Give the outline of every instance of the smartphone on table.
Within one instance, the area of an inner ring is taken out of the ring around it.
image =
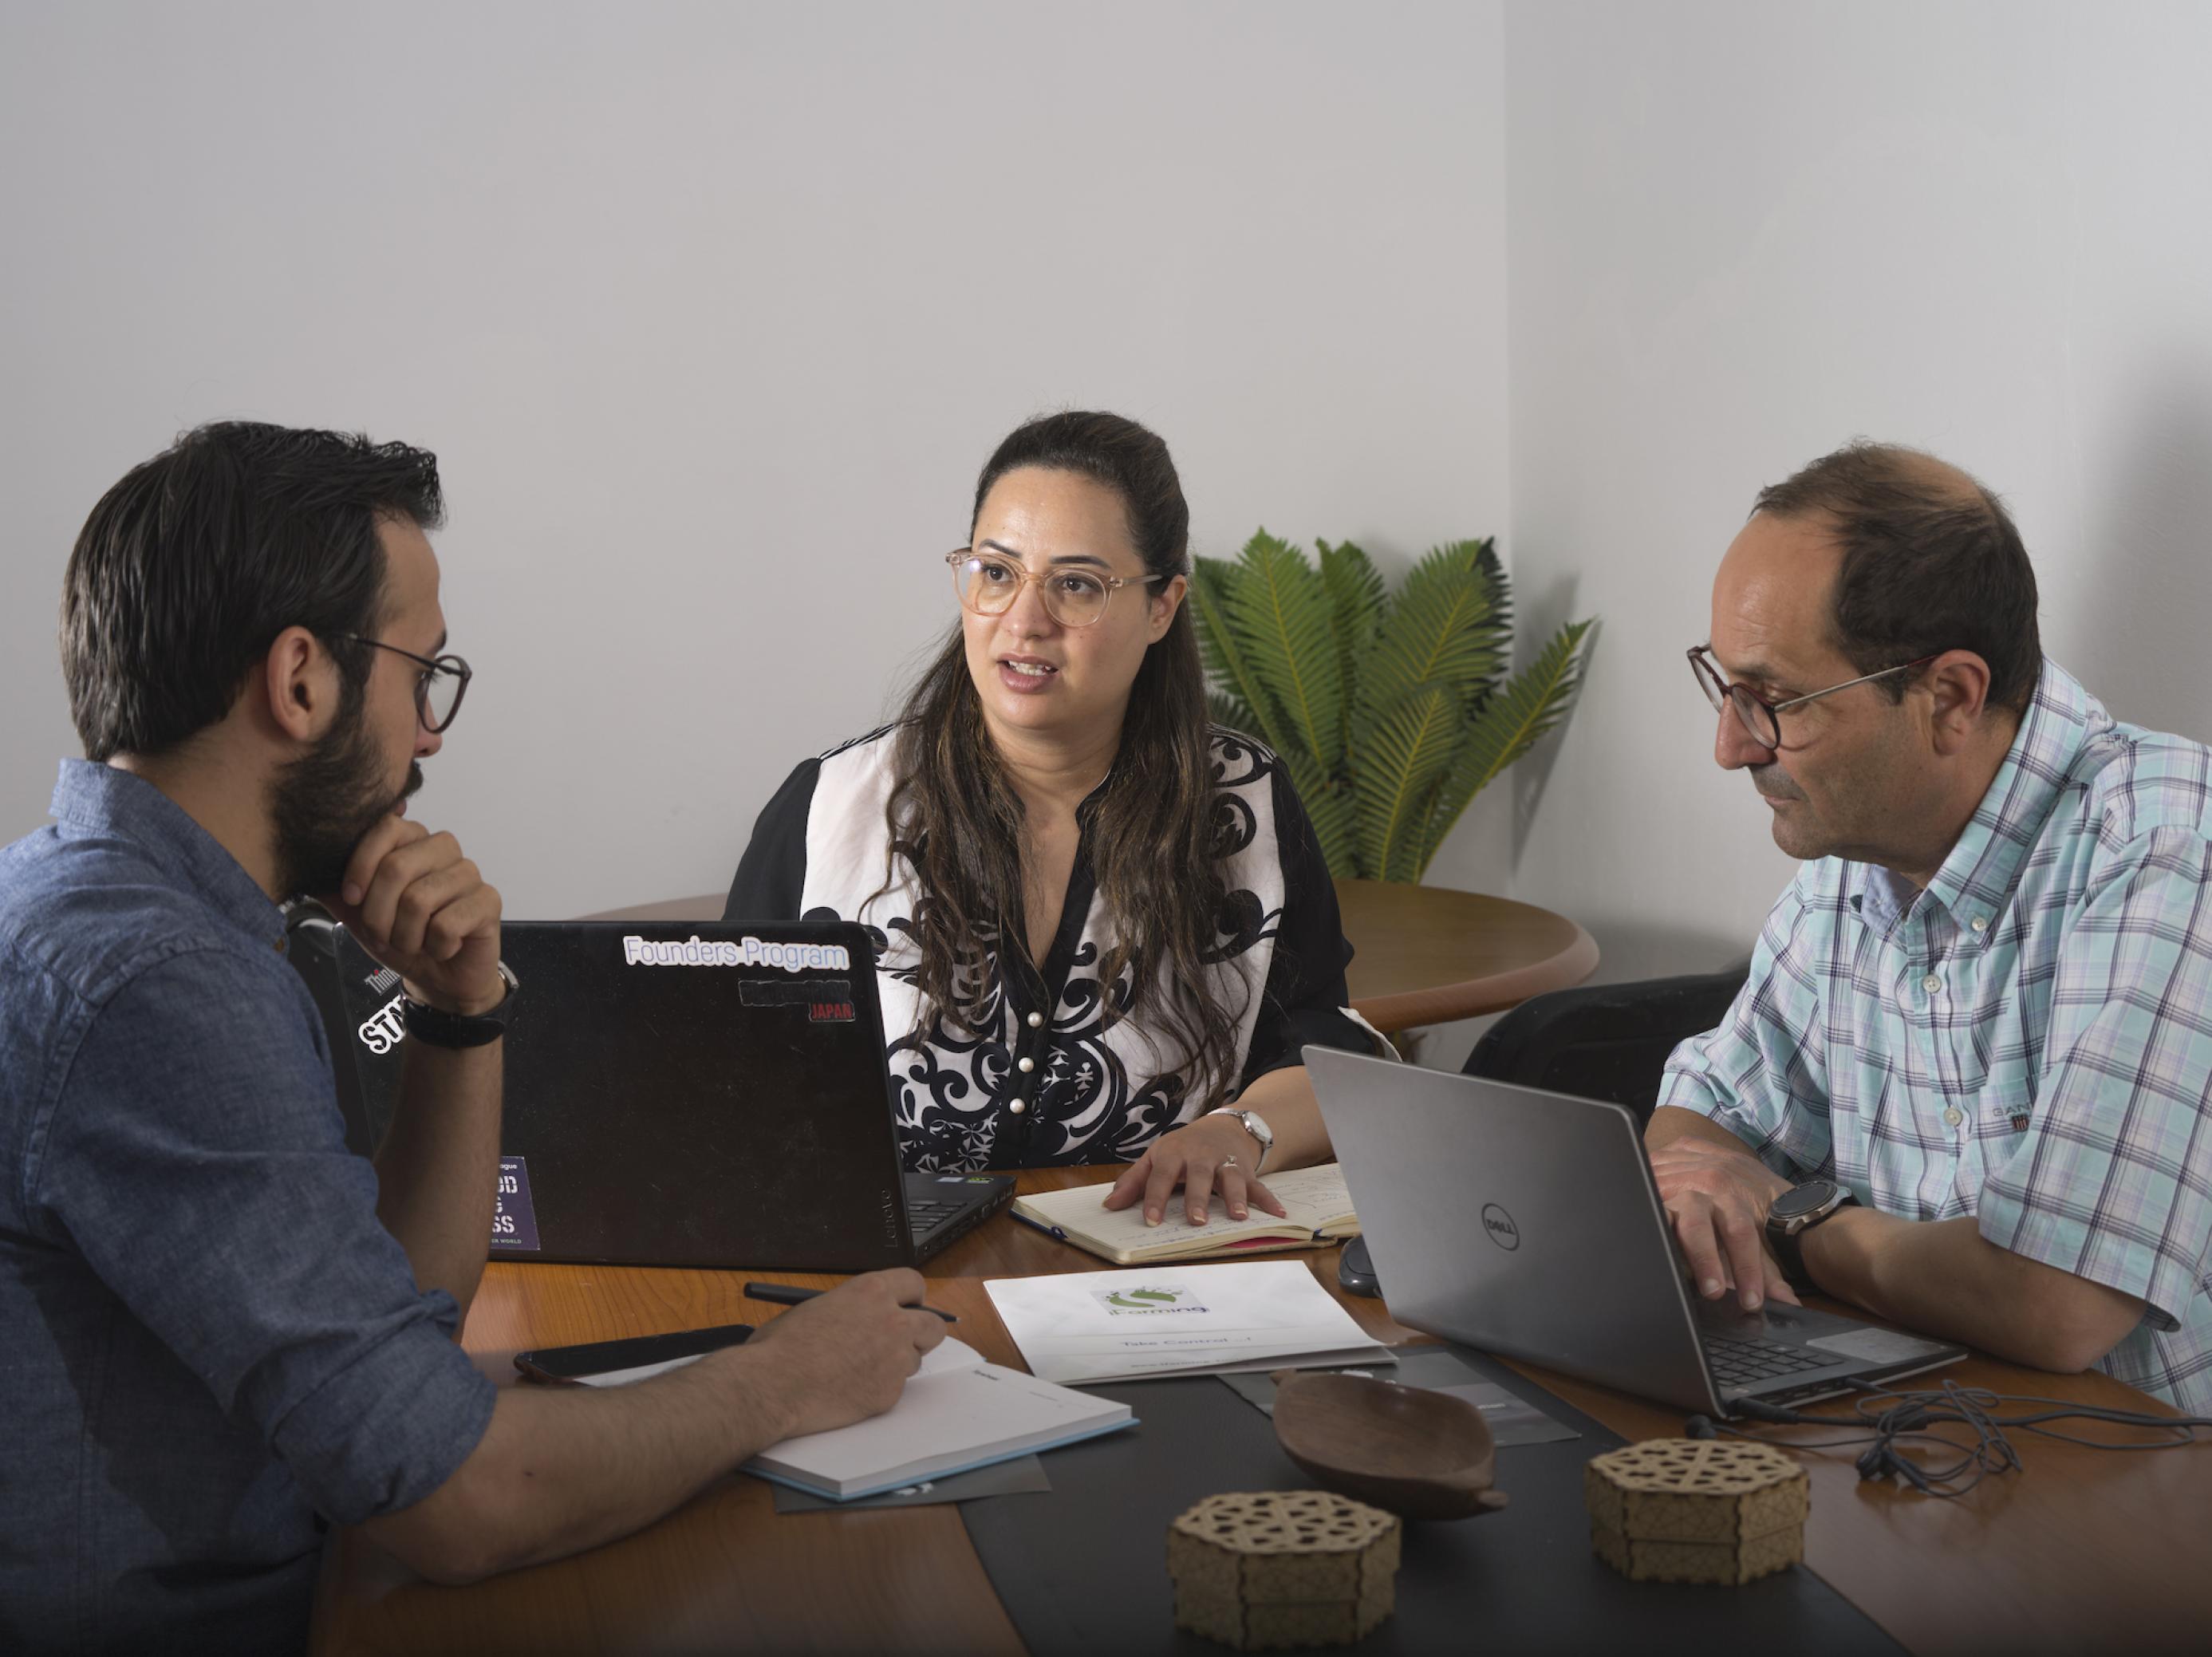
[[[647,1379],[646,1375],[629,1376],[630,1370],[661,1371],[748,1339],[754,1330],[753,1325],[730,1325],[519,1352],[513,1362],[524,1380],[541,1384],[561,1385],[583,1384],[586,1378]]]

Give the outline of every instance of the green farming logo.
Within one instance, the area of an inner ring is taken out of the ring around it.
[[[1156,1315],[1162,1313],[1204,1313],[1206,1309],[1192,1291],[1180,1283],[1167,1282],[1112,1289],[1092,1289],[1092,1296],[1110,1316]]]

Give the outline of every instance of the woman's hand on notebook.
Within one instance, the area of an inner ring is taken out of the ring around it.
[[[898,1267],[860,1276],[768,1320],[738,1353],[753,1365],[788,1438],[832,1429],[880,1413],[894,1405],[924,1355],[945,1339],[947,1326],[940,1317],[919,1308],[926,1286],[919,1272]]]
[[[1207,1115],[1188,1125],[1164,1135],[1116,1180],[1103,1203],[1108,1209],[1125,1209],[1141,1197],[1146,1224],[1160,1224],[1174,1191],[1182,1186],[1186,1219],[1194,1227],[1207,1223],[1212,1192],[1218,1189],[1231,1221],[1249,1218],[1248,1203],[1280,1218],[1285,1210],[1267,1187],[1247,1171],[1256,1161],[1255,1142],[1235,1116]]]

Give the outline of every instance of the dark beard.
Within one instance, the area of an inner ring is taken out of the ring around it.
[[[349,862],[362,838],[422,783],[419,765],[410,765],[407,783],[397,795],[386,792],[382,779],[383,762],[368,730],[364,699],[356,696],[341,711],[337,723],[307,754],[282,768],[271,786],[270,807],[279,891],[286,897],[330,895],[340,890]]]

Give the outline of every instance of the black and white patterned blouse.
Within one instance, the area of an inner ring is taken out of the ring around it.
[[[1194,1118],[1211,1093],[1206,1079],[1168,1068],[1177,1049],[1131,1019],[1104,1026],[1108,994],[1096,971],[1111,941],[1109,917],[1095,888],[1091,838],[1097,791],[1077,809],[1080,838],[1059,927],[1041,974],[1021,948],[991,953],[978,1036],[923,1005],[915,986],[913,874],[902,859],[884,895],[888,839],[884,807],[890,787],[894,726],[801,764],[761,813],[729,892],[727,920],[854,919],[870,929],[878,954],[878,982],[903,1157],[910,1169],[951,1171],[1135,1160],[1161,1134]],[[1208,971],[1215,996],[1238,1019],[1233,1096],[1267,1071],[1298,1064],[1305,1044],[1373,1051],[1378,1039],[1344,1007],[1350,947],[1342,935],[1336,898],[1310,823],[1276,756],[1250,738],[1215,727],[1211,750],[1230,846],[1223,876],[1229,891]]]

